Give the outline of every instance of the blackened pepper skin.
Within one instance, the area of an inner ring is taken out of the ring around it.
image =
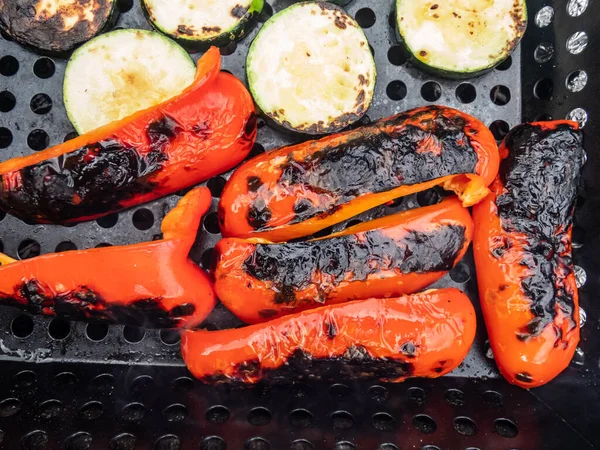
[[[585,160],[581,133],[572,122],[559,121],[519,125],[507,135],[500,150],[502,160],[499,175],[491,186],[492,194],[482,203],[474,207],[474,217],[477,229],[475,241],[475,255],[482,306],[495,359],[502,373],[509,381],[527,388],[541,385],[553,378],[568,365],[579,339],[578,297],[571,256],[571,235],[575,203],[581,170]]]
[[[261,244],[254,241],[231,238],[221,240],[215,248],[215,290],[222,303],[239,318],[248,323],[257,323],[327,303],[334,303],[363,298],[398,295],[417,292],[440,278],[460,260],[470,243],[472,234],[472,218],[455,196],[432,206],[407,211],[358,225],[323,239],[275,244]]]

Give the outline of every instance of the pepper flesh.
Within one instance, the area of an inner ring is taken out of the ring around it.
[[[579,340],[579,320],[578,295],[571,257],[571,243],[572,221],[578,182],[585,156],[581,144],[582,136],[575,122],[555,121],[519,125],[509,133],[500,148],[502,160],[499,175],[491,186],[491,194],[472,209],[475,225],[474,250],[481,304],[495,360],[503,376],[510,382],[525,388],[537,387],[550,381],[566,368],[571,360]]]
[[[191,327],[200,323],[214,307],[216,299],[209,276],[187,257],[194,242],[201,219],[210,206],[212,199],[208,188],[200,187],[191,191],[179,201],[178,205],[167,214],[162,223],[163,239],[146,243],[49,254],[21,261],[15,261],[6,257],[0,258],[0,304],[14,306],[35,314],[54,315],[84,320],[90,319],[157,327]]]
[[[468,298],[459,289],[447,288],[397,298],[371,299],[327,306],[280,318],[267,323],[220,331],[186,331],[182,333],[182,355],[188,368],[194,376],[207,383],[255,383],[262,380],[270,382],[288,382],[299,380],[379,379],[390,382],[398,382],[410,377],[439,377],[456,368],[466,356],[475,336],[476,322],[475,312]]]
[[[279,244],[261,243],[254,239],[225,238],[215,246],[216,257],[214,274],[216,295],[225,306],[239,318],[248,323],[259,323],[281,316],[320,306],[358,299],[395,296],[417,292],[444,276],[464,255],[471,241],[473,229],[471,215],[454,196],[436,205],[409,210],[357,225],[325,238],[311,241]]]
[[[357,129],[265,153],[247,162],[234,172],[224,188],[219,206],[219,217],[222,235],[226,237],[258,237],[274,242],[286,241],[311,234],[396,198],[424,190],[439,185],[456,192],[466,207],[475,204],[489,193],[487,187],[497,174],[499,159],[497,145],[490,131],[479,120],[451,108],[436,106],[429,106],[412,110]]]
[[[195,81],[177,97],[44,151],[0,163],[0,209],[27,221],[42,223],[74,223],[97,218],[184,189],[230,169],[239,163],[247,156],[255,141],[257,120],[252,98],[242,83],[231,75],[220,71],[220,55],[218,49],[212,47],[199,61]]]

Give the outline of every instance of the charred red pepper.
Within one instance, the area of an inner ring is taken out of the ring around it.
[[[454,196],[436,205],[406,211],[360,224],[323,239],[301,242],[272,244],[234,238],[222,239],[215,248],[216,262],[214,273],[216,294],[224,305],[239,318],[248,323],[255,323],[327,304],[376,297],[387,297],[414,293],[438,280],[462,258],[471,241],[473,229],[471,215]]]
[[[201,187],[190,191],[164,219],[162,225],[163,239],[146,243],[49,254],[22,261],[15,261],[5,257],[0,258],[0,304],[14,306],[35,314],[56,315],[81,320],[94,319],[112,322],[161,327],[191,327],[197,325],[208,315],[215,305],[215,296],[209,277],[187,256],[195,240],[201,218],[211,205],[211,194],[207,188]]]
[[[510,382],[526,388],[539,386],[551,380],[569,365],[579,340],[579,320],[578,295],[571,257],[571,235],[577,187],[585,156],[582,146],[582,134],[575,122],[555,121],[519,125],[508,134],[500,148],[502,161],[499,175],[491,186],[491,194],[473,209],[475,225],[474,252],[482,308],[495,360],[502,374]]]
[[[247,156],[255,141],[257,120],[252,98],[242,83],[231,75],[220,71],[220,55],[218,49],[212,47],[198,62],[197,75],[193,84],[176,97],[161,104],[105,126],[72,140],[38,153],[0,163],[0,209],[27,221],[45,223],[73,223],[94,219],[113,212],[155,199],[193,185],[232,168]]]
[[[285,241],[308,235],[399,197],[440,185],[457,193],[466,207],[475,204],[489,193],[487,187],[497,174],[499,161],[497,145],[490,131],[478,120],[459,111],[447,107],[429,106],[412,110],[357,129],[284,148],[258,156],[242,165],[231,177],[224,188],[219,207],[219,217],[222,234],[226,237],[259,237],[275,242]]]
[[[226,382],[255,383],[261,380],[272,382],[286,382],[301,380],[379,379],[390,382],[398,382],[410,377],[439,377],[456,368],[466,356],[475,336],[476,322],[475,312],[468,298],[460,290],[449,288],[396,298],[363,300],[323,307],[280,318],[267,323],[223,331],[187,331],[182,333],[182,352],[185,363],[194,376],[207,383],[222,383]]]

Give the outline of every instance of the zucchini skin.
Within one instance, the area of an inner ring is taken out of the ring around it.
[[[555,121],[519,125],[508,134],[501,146],[502,161],[499,175],[491,186],[491,194],[473,209],[475,225],[474,252],[482,308],[495,360],[502,374],[509,382],[525,388],[537,387],[550,381],[569,365],[579,340],[579,318],[578,295],[571,257],[572,246],[571,235],[577,188],[585,156],[582,144],[582,134],[575,122]]]
[[[319,306],[359,299],[395,296],[417,292],[444,276],[464,255],[472,239],[472,220],[467,209],[454,197],[432,206],[406,211],[362,224],[327,238],[305,242],[273,244],[256,243],[252,240],[222,239],[215,248],[214,289],[222,303],[236,316],[247,323],[257,323]]]
[[[222,234],[226,237],[259,237],[274,242],[286,241],[308,235],[399,197],[440,185],[457,193],[465,206],[470,206],[485,197],[498,169],[499,159],[496,143],[490,131],[478,120],[454,109],[436,105],[416,109],[346,132],[268,152],[245,163],[236,170],[225,186],[219,204],[219,217]]]
[[[242,18],[236,27],[212,38],[203,40],[187,38],[180,34],[169,33],[162,29],[156,22],[147,6],[145,1],[142,1],[142,9],[144,15],[153,28],[173,39],[189,51],[202,51],[207,49],[212,46],[223,47],[233,42],[241,40],[256,24],[259,16],[262,12],[264,7],[264,0],[253,0],[250,9],[244,12]],[[236,14],[242,14],[240,11]]]
[[[119,9],[117,5],[117,0],[86,0],[78,3],[97,3],[101,14],[95,14],[95,18],[103,19],[103,23],[93,23],[95,30],[89,25],[85,25],[80,22],[74,27],[68,31],[64,31],[51,27],[61,25],[60,17],[42,21],[43,26],[36,28],[27,26],[33,19],[30,14],[31,8],[35,11],[35,5],[41,2],[30,0],[0,0],[0,29],[21,45],[43,55],[65,57],[75,48],[96,36],[112,29],[116,23],[119,15]]]
[[[237,384],[252,384],[262,381],[277,383],[308,380],[337,381],[341,380],[379,379],[388,382],[399,382],[411,377],[439,377],[456,368],[466,356],[475,336],[476,320],[475,313],[470,301],[460,290],[451,288],[429,291],[399,298],[373,299],[323,307],[276,319],[268,323],[221,331],[186,331],[182,333],[181,347],[184,360],[189,370],[195,377],[208,384],[232,383]]]
[[[220,72],[220,56],[217,48],[213,48],[198,62],[198,75],[193,84],[176,97],[161,104],[105,126],[50,149],[20,158],[15,158],[0,164],[0,209],[29,222],[66,224],[91,220],[189,187],[232,168],[248,155],[256,138],[256,115],[251,97],[242,83],[230,74]]]
[[[156,327],[189,327],[198,325],[213,309],[216,299],[210,279],[187,255],[195,240],[202,217],[210,207],[212,199],[209,189],[202,187],[190,191],[164,219],[161,228],[164,236],[162,240],[138,244],[49,254],[21,261],[14,261],[0,267],[0,304],[16,307],[34,314],[65,317],[80,320],[101,320],[107,322]]]

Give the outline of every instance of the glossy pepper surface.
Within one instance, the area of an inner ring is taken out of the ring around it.
[[[280,316],[320,306],[357,299],[388,297],[417,292],[440,278],[462,258],[472,239],[473,228],[471,216],[455,196],[436,205],[409,210],[360,224],[328,237],[312,241],[274,244],[258,243],[253,239],[226,238],[220,241],[215,248],[216,257],[214,274],[216,295],[230,311],[247,323],[263,322]]]
[[[128,323],[153,327],[189,327],[197,325],[208,315],[215,305],[215,295],[209,277],[187,256],[195,240],[202,216],[209,208],[212,200],[210,191],[202,186],[191,191],[167,214],[162,223],[163,239],[146,243],[49,254],[21,261],[15,261],[3,256],[0,260],[0,304],[15,306],[34,314],[54,315],[83,320],[92,319],[118,323]]]
[[[582,135],[575,122],[555,121],[519,125],[508,134],[500,148],[502,160],[499,175],[491,186],[491,194],[472,209],[475,224],[474,253],[482,308],[495,360],[502,374],[510,382],[526,388],[539,386],[551,380],[567,367],[572,358],[579,339],[579,320],[578,295],[571,257],[571,242],[572,222],[578,183],[585,156],[582,146]]]
[[[466,356],[475,336],[476,322],[475,312],[468,298],[460,290],[449,288],[395,298],[365,300],[327,306],[279,318],[267,323],[220,331],[186,331],[182,333],[182,352],[185,363],[194,376],[207,383],[255,383],[262,380],[270,382],[288,382],[299,380],[379,379],[391,382],[398,382],[410,377],[439,377],[456,368]]]
[[[256,135],[256,115],[252,98],[242,83],[231,75],[220,71],[220,55],[218,49],[212,47],[199,61],[195,81],[177,97],[44,151],[0,163],[0,209],[30,222],[49,223],[73,223],[94,219],[113,212],[155,199],[193,185],[232,168],[243,160],[252,148]]]
[[[219,217],[222,234],[226,237],[259,237],[275,242],[281,242],[308,235],[399,197],[439,185],[456,192],[466,207],[475,204],[489,193],[487,187],[497,174],[499,159],[497,145],[490,131],[479,120],[451,108],[436,106],[429,106],[416,109],[349,131],[265,153],[243,164],[232,176],[224,187],[219,206]]]

